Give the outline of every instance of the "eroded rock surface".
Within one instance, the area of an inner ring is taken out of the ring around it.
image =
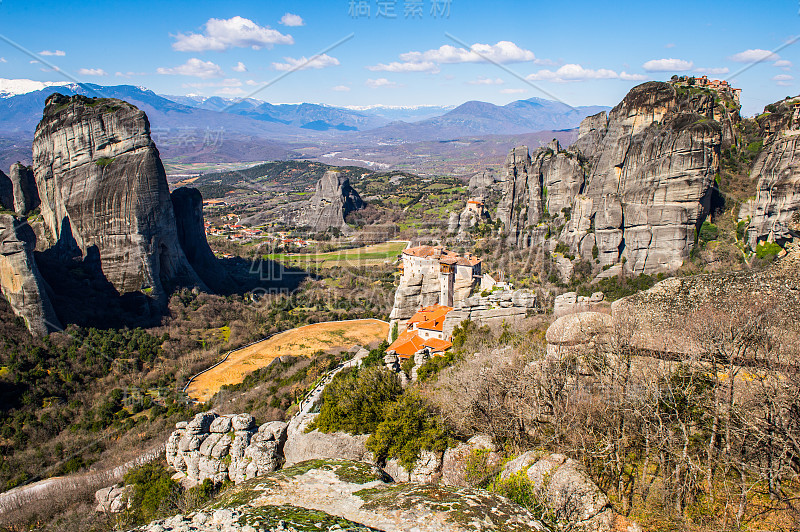
[[[297,225],[310,227],[314,231],[324,231],[333,228],[343,231],[349,231],[349,227],[345,222],[345,218],[349,213],[364,207],[365,205],[358,193],[350,184],[349,179],[334,171],[327,171],[317,183],[314,194],[298,217]]]
[[[33,255],[36,242],[35,234],[25,219],[3,213],[0,217],[0,288],[15,314],[23,318],[29,330],[34,334],[41,336],[53,331],[62,329],[47,292],[49,288],[40,274]]]
[[[12,183],[13,195],[13,209],[17,214],[24,215],[37,208],[40,204],[39,196],[34,174],[33,169],[18,162],[11,166],[9,177]]]
[[[225,415],[219,416],[214,412],[198,413],[190,422],[178,423],[175,430],[168,439],[166,450],[166,462],[183,476],[190,484],[199,483],[208,478],[219,483],[228,480],[238,483],[277,470],[283,462],[283,447],[286,440],[286,423],[277,421],[270,422],[257,427],[253,417],[248,414]]]
[[[670,83],[650,82],[635,87],[607,116],[603,113],[584,119],[578,141],[565,151],[556,142],[528,156],[526,147],[513,148],[506,162],[508,178],[497,215],[505,225],[509,241],[523,247],[543,244],[538,227],[543,217],[558,217],[565,224],[559,239],[569,244],[572,252],[586,260],[598,259],[602,266],[626,262],[626,269],[640,274],[678,268],[689,255],[693,245],[695,232],[709,212],[714,180],[719,171],[719,149],[732,133],[731,124],[738,120],[738,113],[726,108],[727,99],[716,98],[712,93],[683,93]]]
[[[544,531],[545,527],[528,511],[504,498],[476,489],[387,483],[388,478],[378,469],[365,463],[337,460],[304,462],[260,478],[247,481],[224,493],[208,507],[187,516],[178,516],[153,523],[139,529],[150,532],[162,532],[166,530],[196,530],[200,531],[277,529],[314,530],[339,530],[378,530],[388,532],[473,532],[477,530],[501,530],[511,532]]]
[[[81,96],[68,97],[55,93],[46,100],[43,117],[36,130],[33,145],[34,172],[41,202],[41,212],[48,229],[63,249],[98,259],[104,275],[119,293],[143,291],[158,299],[165,297],[165,285],[205,286],[189,264],[180,246],[165,174],[158,152],[150,136],[149,123],[144,112],[125,102],[113,99],[92,99]]]

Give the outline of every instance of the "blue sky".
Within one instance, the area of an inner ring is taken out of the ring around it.
[[[800,62],[800,41],[768,55],[800,33],[799,0],[744,1],[594,2],[427,0],[364,0],[216,2],[197,1],[171,2],[141,0],[130,2],[3,0],[0,4],[0,34],[39,56],[77,79],[105,85],[128,84],[145,86],[159,93],[245,96],[282,74],[287,75],[253,96],[273,103],[306,101],[336,105],[452,105],[475,99],[504,104],[520,98],[555,96],[571,105],[616,104],[632,86],[649,79],[666,79],[673,74],[702,74],[725,80],[758,59],[766,59],[730,80],[741,89],[745,114],[757,113],[765,104],[799,92],[796,69]],[[65,76],[0,40],[0,77],[62,82]],[[351,34],[350,38],[311,63],[303,63]],[[489,56],[504,67],[484,60]]]

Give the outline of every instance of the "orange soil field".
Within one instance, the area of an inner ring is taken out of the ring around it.
[[[276,358],[286,355],[299,356],[310,356],[320,350],[326,351],[338,348],[345,351],[355,345],[365,346],[378,343],[387,338],[389,331],[389,323],[376,319],[359,320],[312,324],[280,333],[271,338],[231,353],[226,361],[218,366],[198,376],[187,389],[187,393],[191,398],[201,402],[207,401],[224,385],[241,383],[247,374],[266,366]]]

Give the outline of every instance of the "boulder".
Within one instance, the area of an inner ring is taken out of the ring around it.
[[[111,487],[103,488],[95,492],[95,496],[96,506],[95,511],[102,513],[120,513],[131,507],[130,497],[132,493],[133,486],[116,485]]]
[[[414,482],[422,484],[430,484],[438,481],[441,476],[442,460],[442,454],[433,452],[426,450],[422,450],[419,457],[415,463],[413,468],[410,472],[402,465],[398,459],[394,458],[388,459],[382,468],[395,482]]]
[[[470,487],[475,486],[484,481],[486,476],[497,471],[502,462],[502,457],[488,435],[476,435],[465,443],[461,443],[454,447],[449,448],[444,452],[441,471],[441,483],[445,485]]]
[[[563,316],[554,321],[548,328],[545,335],[548,356],[552,356],[560,358],[568,354],[584,355],[589,354],[594,350],[600,348],[609,341],[609,336],[613,329],[613,320],[611,315],[598,312],[581,312]]]

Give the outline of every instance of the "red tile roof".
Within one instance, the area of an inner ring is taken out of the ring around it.
[[[418,328],[430,330],[442,331],[445,318],[448,313],[453,310],[453,307],[445,306],[439,304],[435,304],[421,309],[414,314],[408,322],[409,325],[418,324]]]
[[[409,331],[407,330],[400,334],[396,340],[387,348],[387,352],[392,351],[400,358],[406,359],[411,357],[424,347],[424,343],[422,339],[416,331]]]

